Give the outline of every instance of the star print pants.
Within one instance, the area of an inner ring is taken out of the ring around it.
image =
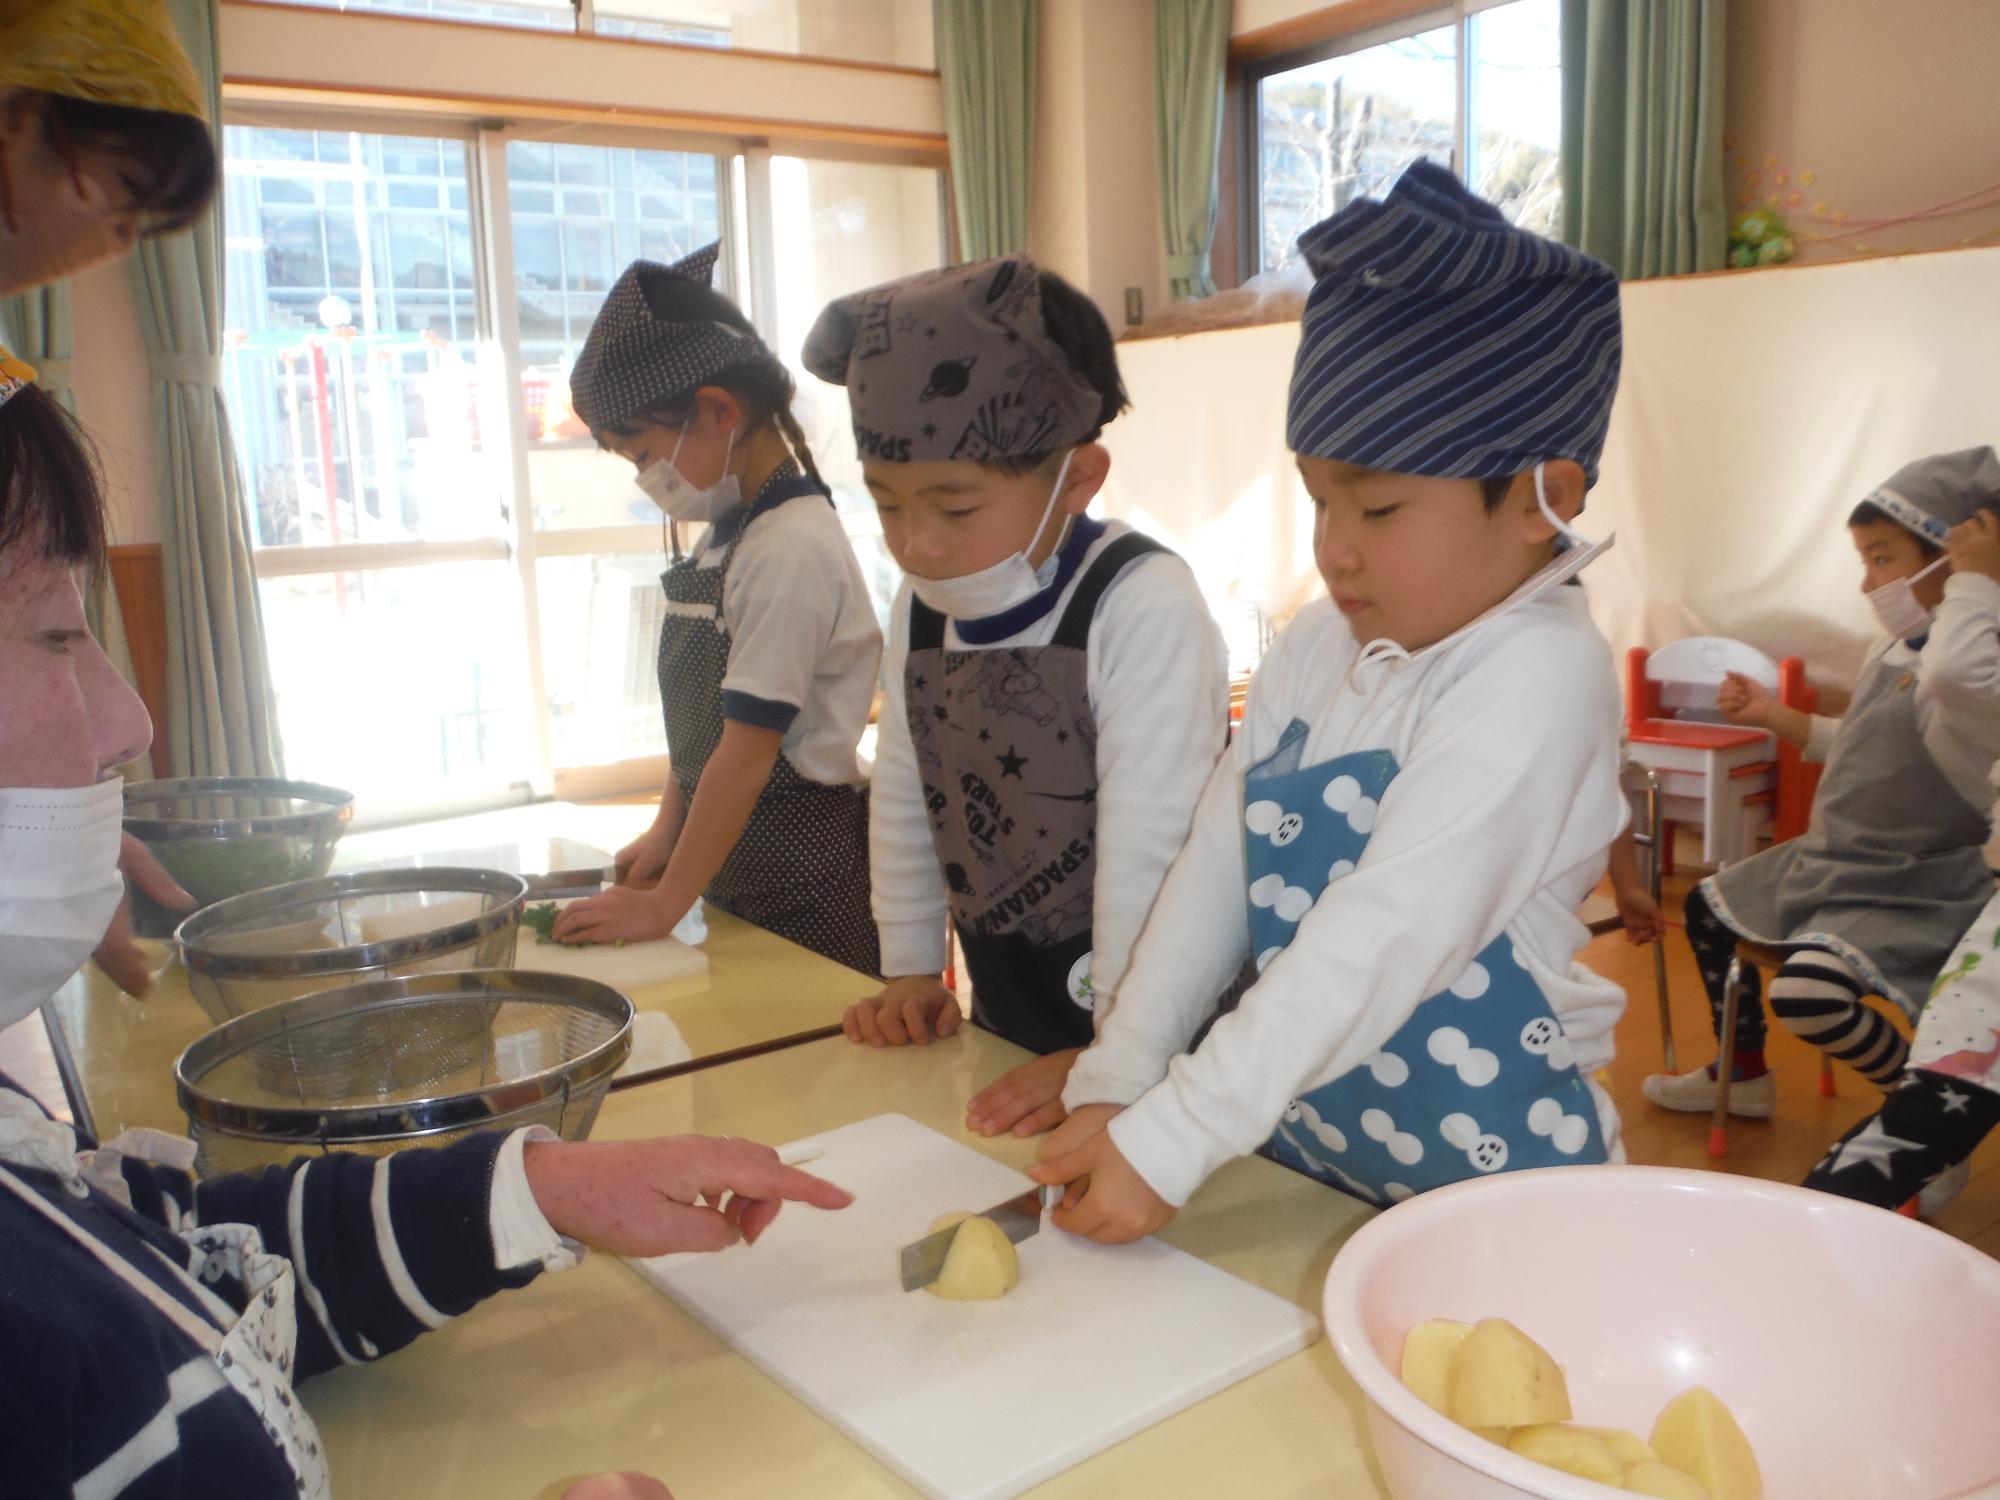
[[[1913,1067],[1900,1085],[1887,1094],[1880,1112],[1848,1132],[1804,1178],[1807,1187],[1889,1208],[1900,1207],[1936,1177],[1967,1159],[2000,1120],[2000,1093],[1944,1074]]]
[[[1841,957],[1822,949],[1796,949],[1777,973],[1771,986],[1771,1008],[1788,1030],[1886,1088],[1901,1075],[1907,1056],[1907,1046],[1883,1014],[1863,1002],[1868,985]],[[1699,887],[1689,893],[1685,905],[1685,930],[1710,1003],[1713,1024],[1719,1039],[1728,968],[1737,951],[1738,935],[1716,916]],[[1766,1021],[1760,995],[1761,974],[1754,966],[1746,965],[1733,1048],[1738,1052],[1762,1050],[1766,1039]]]

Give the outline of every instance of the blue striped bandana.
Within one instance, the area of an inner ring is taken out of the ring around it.
[[[1573,459],[1594,484],[1618,379],[1621,345],[1619,289],[1612,270],[1569,246],[1514,227],[1443,167],[1421,160],[1408,168],[1385,199],[1356,201],[1302,234],[1298,243],[1317,279],[1306,306],[1289,395],[1287,441],[1294,452],[1379,470],[1448,478],[1482,478],[1518,474],[1547,459]]]

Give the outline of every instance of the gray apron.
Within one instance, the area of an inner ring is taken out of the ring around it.
[[[1825,948],[1851,963],[1871,987],[1915,1018],[1953,948],[1995,892],[1983,855],[1989,825],[1984,812],[1969,805],[1936,765],[1922,739],[1916,706],[1914,665],[1897,667],[1880,654],[1864,672],[1825,767],[1806,833],[1709,877],[1701,887],[1718,919],[1741,936],[1771,946]]]
[[[1090,974],[1096,855],[1097,732],[1088,694],[1087,636],[1101,597],[1128,565],[1161,546],[1134,532],[1108,545],[1086,569],[1047,646],[945,650],[944,617],[912,598],[905,684],[907,715],[936,851],[946,880],[949,906],[973,986],[973,1016],[982,1026],[1040,1053],[1090,1045],[1094,1031]]]

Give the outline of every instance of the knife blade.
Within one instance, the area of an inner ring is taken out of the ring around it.
[[[527,899],[536,901],[590,896],[598,893],[605,883],[615,883],[617,877],[614,867],[602,867],[556,870],[524,877],[527,883]]]
[[[990,1219],[1010,1242],[1017,1244],[1039,1232],[1045,1210],[1060,1202],[1064,1190],[1060,1185],[1036,1186],[974,1216]],[[899,1253],[899,1268],[902,1287],[907,1293],[936,1282],[959,1226],[953,1225],[903,1247]]]

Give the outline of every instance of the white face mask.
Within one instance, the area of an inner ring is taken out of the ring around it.
[[[1916,599],[1914,587],[1916,582],[1946,564],[1949,559],[1941,556],[1911,577],[1892,581],[1866,593],[1865,597],[1883,629],[1892,636],[1906,641],[1926,634],[1932,621],[1932,612]]]
[[[123,782],[113,778],[82,789],[0,789],[0,1028],[33,1013],[82,966],[101,942],[125,889],[118,867],[122,830]]]
[[[928,579],[909,574],[912,591],[925,606],[952,619],[977,620],[1003,612],[1033,597],[1042,586],[1027,555],[1034,549],[1055,510],[1075,451],[1073,447],[1064,457],[1042,517],[1026,546],[991,566],[978,572],[948,579]]]
[[[734,429],[729,434],[722,475],[715,483],[705,488],[696,487],[677,469],[676,461],[687,431],[684,426],[670,458],[658,460],[639,473],[637,484],[673,521],[693,524],[710,523],[736,506],[741,500],[740,480],[727,468],[733,453]]]

